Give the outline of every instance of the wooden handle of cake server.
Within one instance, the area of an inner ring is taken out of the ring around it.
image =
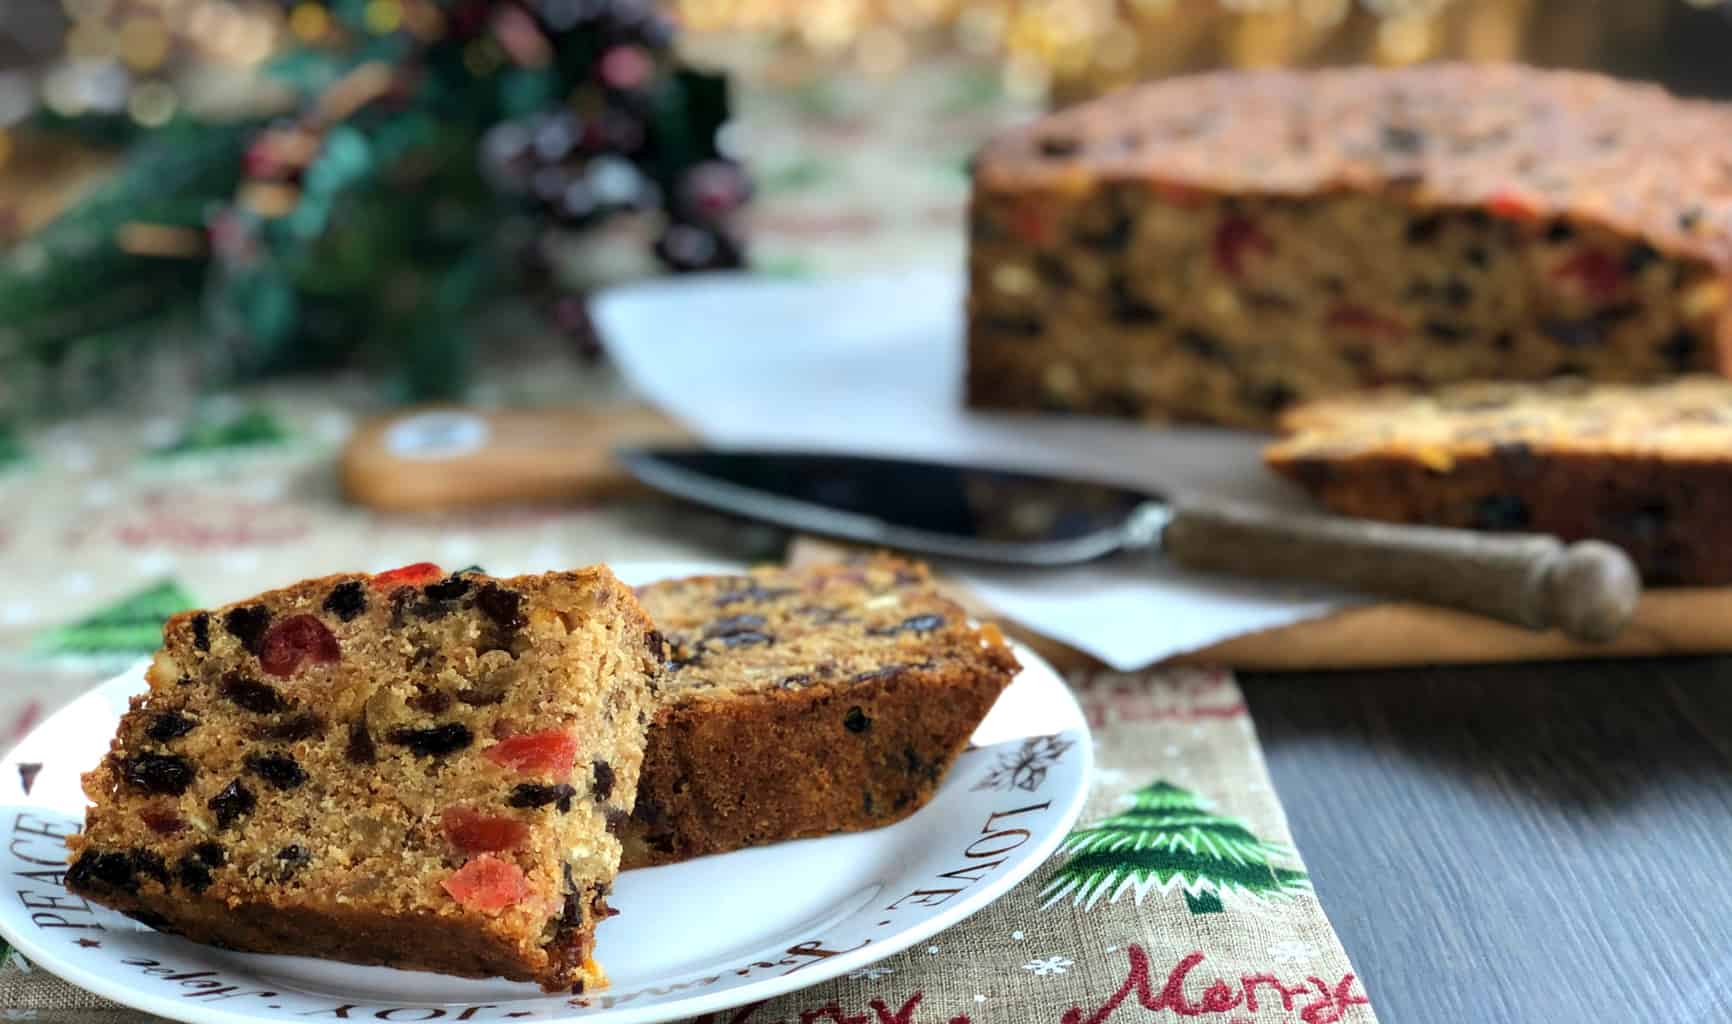
[[[1464,610],[1535,629],[1557,628],[1576,641],[1602,642],[1613,638],[1631,618],[1642,590],[1639,576],[1625,552],[1593,540],[1566,545],[1550,535],[1485,533],[1456,529],[1396,525],[1348,518],[1284,514],[1278,511],[1229,505],[1175,502],[1161,540],[1167,555],[1185,567],[1249,576],[1325,582],[1402,599]]]

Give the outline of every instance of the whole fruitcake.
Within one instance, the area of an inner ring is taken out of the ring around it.
[[[1726,368],[1732,337],[1727,301],[1732,259],[1732,109],[1593,74],[1501,66],[1431,65],[1417,68],[1222,72],[1147,84],[1058,112],[995,139],[979,155],[973,176],[968,313],[968,392],[973,405],[1267,427],[1293,402],[1373,387],[1423,388],[1470,379],[1540,379],[1562,374],[1625,382]]]
[[[1597,385],[1567,380],[1533,384],[1496,383],[1459,385],[1431,395],[1373,394],[1321,401],[1292,410],[1284,420],[1292,435],[1265,450],[1266,464],[1306,488],[1330,509],[1346,515],[1408,523],[1551,533],[1570,541],[1598,538],[1625,549],[1649,582],[1661,584],[1732,584],[1732,380],[1693,377],[1651,385]]]
[[[84,778],[91,806],[83,832],[72,838],[68,888],[163,931],[232,948],[538,982],[551,989],[603,984],[591,950],[621,854],[615,831],[633,806],[659,641],[631,591],[603,567],[502,580],[471,572],[448,575],[426,563],[374,576],[350,574],[315,579],[219,609],[178,614],[165,625],[164,641],[102,764]]]
[[[648,739],[637,807],[624,832],[627,867],[663,863],[765,843],[887,825],[921,808],[1019,666],[995,627],[972,625],[960,607],[938,593],[923,566],[882,557],[852,563],[671,580],[640,588],[639,597],[668,640],[668,658]]]

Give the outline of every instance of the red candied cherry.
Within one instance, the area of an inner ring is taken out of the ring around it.
[[[441,828],[447,839],[460,850],[466,853],[498,852],[517,848],[527,839],[529,830],[526,824],[516,819],[501,815],[489,815],[471,808],[450,807],[441,814]]]
[[[1365,307],[1341,302],[1332,308],[1326,316],[1326,326],[1387,338],[1399,338],[1407,331],[1400,321],[1379,314]]]
[[[1018,204],[1011,209],[1009,215],[1009,227],[1019,241],[1039,247],[1048,245],[1052,240],[1052,230],[1050,220],[1042,210],[1034,205],[1026,202]]]
[[[432,582],[444,576],[444,572],[437,564],[429,562],[419,562],[377,574],[372,577],[372,583],[383,590],[408,585],[418,585]]]
[[[577,737],[569,731],[558,729],[549,729],[538,732],[511,736],[484,751],[485,756],[495,763],[521,773],[562,779],[568,777],[576,758],[578,749]]]
[[[1613,257],[1598,249],[1584,249],[1558,266],[1554,273],[1557,278],[1575,283],[1590,297],[1597,300],[1603,300],[1617,293],[1626,284],[1627,276],[1625,270]]]
[[[340,649],[336,637],[319,619],[310,614],[300,614],[283,619],[271,625],[264,635],[259,660],[264,670],[274,675],[285,677],[293,674],[304,660],[309,659],[316,663],[331,663],[340,660]]]
[[[1238,278],[1244,276],[1246,259],[1253,254],[1268,256],[1274,251],[1274,244],[1250,219],[1237,216],[1231,216],[1222,221],[1216,231],[1212,245],[1212,252],[1216,266],[1231,277]]]
[[[523,872],[515,863],[484,853],[474,858],[442,882],[442,887],[458,902],[466,908],[489,914],[496,914],[524,899],[528,894],[528,886]]]
[[[141,818],[146,826],[159,835],[174,835],[186,829],[186,822],[172,808],[168,809],[147,806],[141,813]]]
[[[1501,190],[1491,195],[1487,200],[1486,207],[1488,212],[1497,217],[1517,221],[1530,221],[1538,218],[1538,210],[1530,200],[1518,193],[1507,190]]]

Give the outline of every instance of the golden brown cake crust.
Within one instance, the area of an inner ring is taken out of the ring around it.
[[[923,805],[1019,666],[995,629],[973,626],[959,606],[938,594],[924,567],[889,557],[849,563],[667,581],[640,589],[640,598],[667,638],[669,662],[647,746],[637,808],[625,831],[627,867],[645,866],[783,840],[877,827],[902,819]]]
[[[1593,386],[1577,380],[1525,385],[1498,383],[1460,385],[1429,396],[1373,393],[1300,406],[1282,421],[1291,434],[1264,451],[1268,466],[1304,487],[1335,513],[1382,520],[1495,530],[1524,530],[1555,534],[1566,540],[1602,539],[1627,550],[1650,584],[1716,585],[1732,581],[1732,381],[1702,377],[1646,386]]]
[[[231,948],[538,982],[549,988],[594,987],[605,981],[590,954],[620,854],[615,830],[633,807],[659,639],[632,593],[604,567],[503,580],[424,564],[374,576],[346,574],[314,579],[218,609],[179,614],[165,625],[164,642],[147,675],[150,691],[134,699],[102,764],[84,778],[91,806],[83,832],[71,838],[68,888],[163,930]]]
[[[1645,381],[1693,371],[1725,372],[1732,354],[1732,107],[1675,98],[1658,88],[1590,74],[1504,66],[1431,65],[1408,69],[1226,72],[1172,79],[1112,94],[1006,133],[983,149],[976,166],[970,225],[968,396],[975,405],[1267,427],[1293,403],[1374,387],[1426,388],[1479,378],[1536,379],[1568,374],[1610,381]]]

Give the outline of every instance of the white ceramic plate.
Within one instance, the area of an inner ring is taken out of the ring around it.
[[[38,727],[0,765],[0,826],[8,831],[0,865],[17,897],[0,900],[0,932],[34,963],[90,991],[143,1011],[196,1024],[228,1024],[365,1018],[390,1022],[562,1020],[623,1024],[673,1020],[759,1001],[849,972],[906,948],[982,909],[1032,872],[1052,853],[1082,810],[1093,754],[1083,714],[1061,679],[1031,651],[1018,647],[1024,669],[1000,699],[929,805],[902,823],[870,832],[794,842],[621,874],[610,902],[622,912],[598,929],[598,955],[613,979],[610,990],[583,996],[549,996],[530,985],[218,950],[159,933],[65,892],[63,835],[78,829],[85,804],[78,777],[100,759],[130,696],[144,690],[143,664],[81,697]],[[655,578],[621,569],[625,578]]]

